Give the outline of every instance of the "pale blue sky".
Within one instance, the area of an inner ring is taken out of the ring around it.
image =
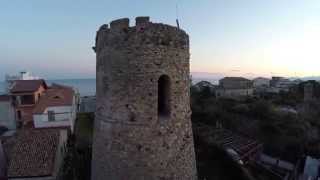
[[[229,75],[256,76],[260,75],[269,76],[274,75],[295,76],[303,76],[320,75],[320,0],[314,0],[192,0],[119,0],[115,1],[101,0],[80,0],[76,1],[62,0],[47,1],[43,0],[0,0],[0,80],[3,79],[5,73],[13,73],[23,70],[29,70],[42,77],[51,79],[64,78],[89,78],[95,76],[95,55],[91,48],[94,44],[95,32],[101,24],[108,23],[112,20],[123,17],[129,17],[132,25],[136,16],[150,16],[152,21],[175,25],[176,11],[176,3],[178,2],[178,14],[181,26],[189,33],[191,42],[191,71],[196,72],[208,72]]]

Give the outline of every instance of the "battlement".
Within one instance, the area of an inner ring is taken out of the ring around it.
[[[122,19],[117,19],[110,22],[110,29],[108,28],[108,24],[106,24],[102,25],[99,29],[99,31],[111,30],[114,31],[125,30],[130,28],[134,28],[135,27],[130,27],[130,22],[129,18],[120,18]],[[139,26],[144,26],[151,22],[150,21],[150,17],[146,16],[139,16],[141,17],[136,17],[135,21],[137,22],[135,24],[137,28]]]
[[[151,22],[149,16],[141,16],[135,18],[135,26],[130,26],[130,22],[129,18],[123,18],[115,20],[110,22],[110,27],[106,24],[102,25],[99,29],[97,33],[96,39],[96,43],[94,49],[96,52],[102,49],[106,46],[112,46],[115,48],[120,48],[126,45],[130,46],[135,45],[139,46],[148,44],[149,45],[151,44],[159,46],[163,46],[179,48],[188,48],[189,43],[189,39],[187,34],[182,30],[174,26],[159,23],[155,23]]]
[[[135,21],[136,19],[136,26],[143,25],[144,25],[150,22],[150,18],[147,16],[143,16],[139,17],[136,17]]]
[[[124,30],[129,28],[129,18],[121,18],[123,19],[118,19],[111,22],[110,25],[111,30],[119,31],[120,30]]]

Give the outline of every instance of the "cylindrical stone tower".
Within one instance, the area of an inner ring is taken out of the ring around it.
[[[196,180],[196,167],[193,138],[190,116],[189,69],[189,37],[184,31],[172,26],[150,22],[148,17],[136,17],[136,26],[129,28],[129,19],[125,18],[110,22],[110,28],[106,25],[101,26],[97,33],[95,48],[97,63],[97,101],[96,118],[94,124],[94,130],[92,164],[92,180]]]

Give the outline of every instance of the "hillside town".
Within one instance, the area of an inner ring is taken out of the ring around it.
[[[305,78],[318,70],[305,67],[299,72],[301,79],[291,78],[299,66],[293,61],[301,61],[301,57],[313,60],[318,53],[310,52],[308,46],[316,36],[305,37],[308,41],[297,38],[307,48],[296,47],[286,50],[293,40],[282,44],[282,37],[287,31],[277,34],[272,32],[272,26],[260,27],[267,19],[256,19],[256,27],[246,26],[244,20],[235,18],[244,14],[241,8],[225,8],[223,2],[221,13],[230,9],[236,29],[230,24],[221,23],[230,20],[225,15],[211,27],[198,25],[217,21],[205,18],[210,15],[208,9],[204,12],[209,13],[197,17],[196,4],[188,4],[192,10],[189,20],[184,21],[178,17],[178,1],[175,7],[175,25],[152,21],[149,16],[137,16],[132,23],[129,18],[121,18],[102,23],[96,30],[87,28],[101,22],[103,17],[89,19],[90,15],[101,16],[96,6],[82,2],[62,11],[57,11],[48,4],[44,5],[47,9],[39,8],[43,14],[53,9],[50,15],[50,26],[41,23],[44,19],[37,19],[35,27],[44,26],[43,30],[33,32],[41,37],[41,41],[31,42],[38,37],[28,33],[27,41],[20,36],[11,40],[7,39],[5,50],[6,67],[1,69],[11,73],[16,67],[11,66],[11,58],[26,61],[36,68],[43,77],[77,77],[69,81],[77,81],[76,85],[70,85],[32,75],[29,71],[22,71],[15,75],[6,75],[0,92],[0,180],[217,180],[320,180],[320,81]],[[224,70],[220,73],[229,75],[220,78],[217,84],[202,80],[196,83],[192,83],[192,70],[197,69],[204,71],[218,71],[219,67]],[[196,42],[205,42],[200,47],[195,44],[192,53],[189,34],[183,29],[184,25],[189,30],[208,30],[208,32],[192,34]],[[90,85],[84,83],[83,87],[95,89],[91,95],[83,94],[79,85],[83,82],[81,78],[94,75]],[[252,74],[264,74],[275,69],[277,73],[287,77],[277,76],[248,78],[250,73],[241,72],[256,69]],[[81,5],[84,14],[78,20],[79,14],[70,15],[71,19],[53,13],[79,11]],[[35,49],[20,50],[24,41],[28,42]],[[301,49],[305,52],[291,55],[291,49]],[[158,6],[150,3],[149,12],[158,10]],[[191,69],[191,53],[193,62],[203,61]],[[59,28],[57,16],[66,21]],[[255,28],[264,31],[260,34],[248,31]],[[257,59],[264,59],[266,67],[261,67]],[[277,59],[284,59],[285,63],[278,67]],[[47,59],[43,65],[39,63],[39,57]],[[215,39],[210,39],[210,32],[215,32]],[[14,37],[19,33],[11,34],[5,30],[9,37]],[[92,32],[96,32],[96,36],[86,39]],[[217,41],[218,46],[212,46],[212,41]],[[116,7],[110,6],[106,6],[116,12]],[[31,8],[30,15],[38,12]],[[252,10],[264,8],[256,5]],[[246,4],[245,11],[253,2]],[[11,21],[16,23],[22,16]],[[189,21],[201,23],[191,25]],[[237,30],[241,25],[247,28]],[[241,37],[241,31],[248,33]],[[246,15],[250,17],[259,18],[255,15]],[[30,22],[30,30],[35,26]],[[305,57],[300,54],[313,54]],[[273,22],[279,21],[277,15]],[[240,35],[231,33],[236,30]],[[14,13],[23,12],[23,8]],[[259,43],[262,39],[267,39],[263,43]],[[93,39],[94,45],[88,45]],[[283,66],[292,65],[291,69]],[[212,64],[211,59],[218,61]],[[100,1],[99,6],[105,8]],[[122,9],[124,4],[118,4]],[[283,29],[276,26],[273,29]],[[244,61],[238,66],[238,61]],[[70,32],[65,35],[62,31]]]
[[[302,121],[298,118],[304,118],[305,113],[314,113],[314,106],[318,100],[320,87],[319,82],[313,81],[291,80],[281,77],[247,79],[243,77],[225,77],[220,79],[218,85],[214,85],[207,81],[202,81],[191,85],[191,98],[192,118],[199,178],[215,176],[220,173],[211,170],[207,173],[205,169],[219,162],[207,162],[208,154],[201,157],[211,149],[221,148],[231,160],[247,171],[256,179],[299,180],[318,177],[320,164],[319,144],[318,125],[312,123],[308,130],[301,135],[305,144],[295,144],[290,140],[284,139],[280,142],[265,140],[266,132],[255,132],[260,128],[259,121],[264,118],[263,113],[267,116],[274,116],[270,111],[276,113],[279,119],[285,118],[289,121]],[[1,176],[10,179],[36,178],[45,177],[49,179],[62,179],[70,154],[68,144],[76,132],[75,127],[77,122],[84,118],[89,124],[84,125],[92,128],[93,118],[88,116],[95,111],[96,98],[92,96],[81,97],[75,88],[64,85],[54,84],[48,85],[45,80],[32,76],[27,72],[21,72],[20,76],[6,76],[6,93],[0,95],[1,162],[2,171]],[[91,149],[92,138],[90,134],[89,137],[83,137],[84,141],[80,143],[83,147]],[[269,148],[278,144],[292,144],[289,151],[284,149],[280,150]],[[300,128],[313,119],[303,120]],[[79,156],[91,159],[89,153]],[[226,113],[217,111],[220,107],[225,109]],[[244,117],[233,116],[232,113],[240,114]],[[215,154],[223,153],[214,149]],[[247,121],[241,122],[246,115]],[[265,103],[270,105],[261,104],[261,100]],[[275,125],[268,125],[271,129]],[[83,171],[86,177],[88,172]],[[254,116],[248,115],[256,112]],[[228,109],[232,110],[227,115]],[[216,105],[216,109],[211,108]],[[228,161],[224,159],[220,161]]]

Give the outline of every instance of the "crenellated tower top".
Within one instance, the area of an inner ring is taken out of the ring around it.
[[[117,45],[121,44],[122,47],[124,43],[130,43],[130,45],[135,45],[139,46],[145,44],[150,44],[166,46],[170,46],[178,48],[188,48],[189,40],[188,35],[182,30],[176,27],[159,23],[155,23],[151,22],[149,17],[145,16],[136,17],[135,22],[135,26],[129,26],[130,22],[129,18],[123,18],[115,20],[110,22],[110,26],[107,24],[102,25],[97,32],[96,39],[96,44],[93,48],[96,52],[102,49],[106,46],[113,46],[116,48],[120,48]]]

